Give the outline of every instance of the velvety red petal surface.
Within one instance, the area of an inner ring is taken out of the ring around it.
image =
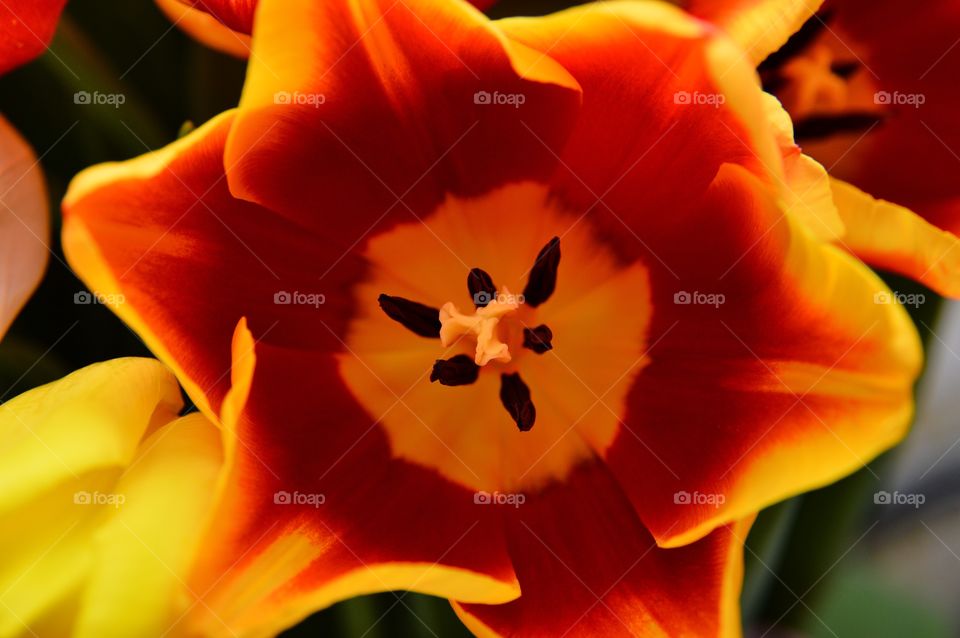
[[[923,4],[923,19],[911,21],[910,28],[904,28],[904,6],[896,1],[832,0],[825,4],[825,10],[833,11],[835,24],[850,38],[850,44],[878,85],[878,90],[889,94],[920,95],[925,99],[921,105],[891,104],[885,120],[858,143],[848,142],[851,151],[832,168],[831,172],[874,195],[912,208],[940,227],[956,233],[960,230],[960,208],[955,204],[960,191],[956,177],[960,161],[960,128],[956,123],[960,94],[955,71],[960,63],[960,50],[955,45],[960,26],[960,4],[946,0],[937,0]]]
[[[66,0],[8,0],[0,6],[0,24],[2,28],[0,35],[0,75],[31,60],[44,50],[53,36],[58,21]]]
[[[525,503],[515,508],[503,507],[510,554],[522,589],[521,598],[503,605],[457,604],[458,612],[475,635],[519,636],[739,636],[738,598],[742,573],[742,544],[749,528],[749,520],[720,529],[698,542],[679,549],[662,549],[644,528],[613,477],[600,465],[582,466],[567,482],[527,498]]]
[[[605,231],[605,238],[627,261],[640,260],[650,269],[654,313],[647,341],[652,362],[638,375],[619,437],[607,457],[645,522],[661,544],[682,544],[777,500],[831,481],[861,466],[904,434],[911,408],[910,387],[919,365],[919,347],[903,309],[875,305],[874,296],[887,289],[863,268],[831,247],[818,245],[771,200],[778,178],[762,158],[763,147],[738,115],[759,97],[730,90],[737,70],[731,61],[717,67],[708,34],[689,32],[686,47],[658,32],[647,17],[615,4],[571,11],[541,20],[505,20],[502,25],[514,37],[549,53],[577,78],[584,90],[583,114],[565,150],[554,183],[558,198]],[[722,88],[728,100],[721,108],[667,101],[676,91],[718,93]],[[681,493],[718,495],[724,502],[676,503]],[[773,459],[794,464],[790,473],[774,472]],[[650,84],[664,93],[640,94]],[[634,58],[621,67],[612,56]],[[726,70],[728,78],[722,86],[716,78]],[[657,28],[671,24],[666,13]]]
[[[298,1],[263,4],[258,14],[258,35],[238,118],[227,145],[226,162],[230,187],[235,195],[271,207],[305,228],[323,228],[343,237],[355,238],[375,224],[382,231],[398,220],[409,221],[432,210],[445,194],[477,195],[510,181],[545,178],[553,169],[556,160],[541,140],[553,148],[563,143],[581,99],[575,81],[549,58],[507,41],[482,15],[463,3],[401,2],[379,1],[364,3]],[[523,106],[495,103],[499,96],[521,96]]]

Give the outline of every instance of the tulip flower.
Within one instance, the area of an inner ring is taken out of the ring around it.
[[[904,28],[901,4],[892,0],[773,1],[769,0],[688,0],[686,6],[693,12],[721,25],[742,45],[759,69],[765,89],[776,95],[793,118],[797,140],[804,150],[826,166],[834,177],[835,199],[846,228],[838,243],[873,265],[910,276],[943,294],[960,297],[960,189],[956,179],[960,138],[954,115],[960,102],[956,79],[960,56],[954,45],[960,24],[960,7],[949,0],[934,0]],[[788,25],[789,40],[780,30],[767,28],[770,23]]]
[[[651,2],[599,2],[545,17],[492,21],[462,2],[262,0],[254,21],[253,50],[241,104],[159,151],[130,161],[93,167],[75,178],[64,201],[64,247],[71,265],[93,291],[125,295],[116,311],[174,371],[202,413],[224,422],[226,475],[200,561],[189,577],[200,599],[177,628],[205,635],[273,634],[325,606],[358,594],[403,588],[448,597],[467,626],[479,635],[738,635],[743,538],[758,509],[852,473],[903,437],[912,412],[911,387],[920,367],[920,342],[902,306],[881,302],[890,291],[867,267],[827,239],[842,228],[824,170],[788,145],[789,120],[775,127],[754,70],[728,38],[670,5]],[[227,381],[236,342],[249,343],[254,355]]]
[[[183,402],[175,378],[156,360],[130,358],[92,365],[53,383],[29,391],[0,406],[0,437],[4,441],[0,457],[0,514],[5,522],[3,533],[4,560],[0,575],[0,636],[158,636],[166,633],[190,603],[188,579],[202,531],[209,516],[222,464],[221,437],[216,427],[199,413],[177,418]]]

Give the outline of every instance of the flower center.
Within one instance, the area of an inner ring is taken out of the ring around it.
[[[640,263],[620,264],[595,236],[588,220],[557,207],[539,184],[512,185],[475,199],[449,199],[422,220],[400,225],[370,240],[365,251],[371,274],[353,290],[357,311],[346,336],[347,352],[340,355],[340,373],[352,393],[384,432],[394,455],[435,470],[452,481],[480,490],[519,490],[562,478],[579,462],[605,453],[622,427],[627,393],[637,373],[648,363],[643,346],[650,317],[650,296],[646,270]],[[619,318],[615,334],[598,330],[605,317]]]
[[[854,40],[847,34],[840,32],[840,27],[827,11],[821,15],[812,17],[788,42],[785,46],[762,63],[759,70],[766,90],[776,95],[795,122],[795,137],[804,146],[838,135],[861,135],[882,121],[886,110],[875,79],[850,47]]]
[[[518,310],[519,304],[505,287],[501,295],[493,293],[493,299],[478,307],[473,314],[464,314],[459,311],[453,302],[447,302],[441,308],[439,314],[441,325],[439,336],[443,347],[450,347],[461,337],[468,335],[476,341],[475,365],[483,366],[494,360],[506,363],[511,360],[509,346],[499,339],[498,326],[502,318]]]

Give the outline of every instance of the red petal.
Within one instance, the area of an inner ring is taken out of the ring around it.
[[[63,240],[67,256],[93,290],[123,300],[114,310],[145,339],[153,351],[174,369],[200,408],[215,419],[229,384],[231,334],[240,319],[246,317],[255,336],[281,345],[295,343],[303,349],[337,351],[342,346],[317,324],[320,319],[341,332],[351,314],[349,288],[365,266],[355,256],[342,256],[337,243],[305,232],[262,207],[233,198],[228,191],[222,158],[224,143],[235,114],[227,112],[167,148],[129,162],[96,166],[77,177],[64,201],[65,228]],[[323,296],[314,313],[303,312],[303,306],[279,302],[277,296],[296,292]],[[334,264],[338,265],[321,282],[321,275]],[[318,252],[317,245],[326,245],[330,250]]]
[[[0,7],[0,75],[31,60],[45,50],[53,35],[66,0],[6,0]]]
[[[204,634],[204,622],[215,630],[225,622],[237,633],[272,634],[325,606],[357,594],[395,589],[408,589],[445,596],[460,595],[475,601],[505,602],[518,594],[512,566],[505,547],[499,510],[475,505],[473,492],[440,478],[435,472],[392,457],[384,433],[342,385],[336,355],[277,348],[260,343],[256,348],[256,369],[247,408],[237,427],[236,459],[211,534],[212,540],[194,579],[196,592],[205,592],[197,617],[186,620]],[[277,493],[324,496],[322,505],[277,503]],[[291,409],[289,388],[314,388],[298,395],[296,409]],[[217,617],[207,616],[202,607],[213,610]]]
[[[527,496],[525,502],[515,508],[503,506],[510,550],[522,592],[520,599],[500,605],[454,604],[462,619],[476,635],[517,636],[628,636],[739,636],[739,595],[742,573],[742,545],[751,521],[720,529],[701,541],[679,549],[659,549],[611,477],[598,464],[579,468],[564,485],[556,485],[541,493]]]
[[[921,352],[918,338],[903,307],[882,302],[890,292],[863,265],[831,246],[812,239],[800,223],[781,213],[756,180],[743,170],[725,169],[702,201],[683,217],[694,232],[681,236],[674,222],[649,219],[637,224],[636,231],[660,260],[651,272],[654,315],[649,337],[651,363],[640,372],[630,396],[624,426],[607,457],[644,520],[661,544],[672,546],[695,540],[719,524],[733,521],[782,499],[831,482],[859,468],[903,437],[912,415],[912,384],[920,368]]]
[[[549,58],[506,40],[475,10],[456,2],[433,3],[420,0],[395,3],[384,0],[357,5],[343,0],[265,2],[259,12],[253,55],[239,115],[227,146],[226,161],[231,189],[237,196],[269,206],[305,227],[325,227],[344,237],[358,238],[376,224],[378,230],[429,212],[446,194],[477,195],[510,181],[547,178],[556,161],[539,139],[554,147],[564,141],[580,101],[576,82]],[[524,104],[486,104],[501,96]]]

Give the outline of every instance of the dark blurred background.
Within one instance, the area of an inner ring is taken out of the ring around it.
[[[956,603],[960,583],[960,394],[954,391],[960,375],[960,306],[943,304],[935,295],[906,281],[890,279],[896,291],[924,293],[927,302],[912,311],[929,350],[928,370],[919,389],[920,407],[916,427],[906,443],[857,474],[829,488],[798,497],[762,513],[748,541],[743,613],[749,636],[937,638],[960,635],[960,615]],[[186,122],[199,124],[238,102],[246,64],[198,45],[170,24],[150,0],[103,1],[71,0],[50,51],[34,62],[0,79],[0,110],[30,142],[42,160],[49,187],[53,219],[52,255],[45,279],[0,346],[0,402],[94,362],[129,355],[150,356],[143,343],[102,305],[76,304],[73,297],[84,288],[64,262],[58,239],[60,226],[58,204],[70,179],[88,165],[133,157],[173,141]],[[337,635],[354,637],[467,635],[445,600],[399,592],[358,598],[324,610],[285,634],[291,636]],[[578,3],[502,0],[491,15],[537,15]],[[123,94],[122,106],[76,104],[73,95],[79,91]],[[877,504],[875,495],[883,491],[924,496],[922,506]]]

